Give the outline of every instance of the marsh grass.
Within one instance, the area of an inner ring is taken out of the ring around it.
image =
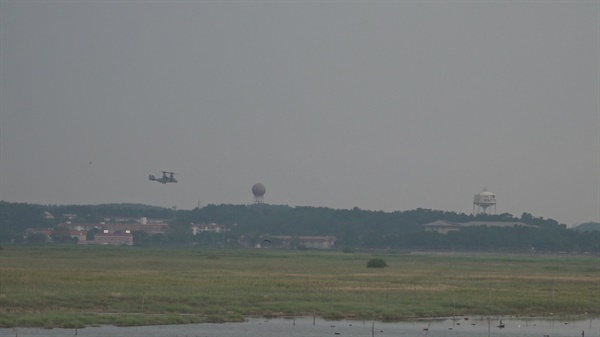
[[[135,247],[25,247],[9,246],[0,253],[0,326],[78,327],[98,324],[139,325],[237,321],[248,315],[273,316],[315,315],[330,319],[345,318],[391,320],[423,317],[477,315],[509,315],[532,316],[600,314],[600,267],[597,256],[447,255],[379,255],[360,253],[266,250],[238,250],[154,249]],[[370,269],[365,267],[367,260],[385,257],[388,269]]]

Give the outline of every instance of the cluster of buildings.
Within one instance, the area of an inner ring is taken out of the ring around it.
[[[336,237],[334,236],[293,236],[281,235],[279,236],[265,236],[261,242],[256,244],[254,248],[267,248],[273,246],[289,249],[294,248],[321,249],[332,249],[335,243]]]
[[[516,222],[512,221],[510,222],[494,221],[481,221],[459,222],[455,222],[444,220],[436,220],[436,221],[429,223],[423,225],[425,230],[431,232],[436,232],[446,234],[451,231],[457,231],[464,228],[471,227],[479,226],[498,227],[515,227],[519,226],[526,227],[538,227],[520,222]]]
[[[163,220],[150,220],[146,218],[142,218],[138,220],[124,219],[118,219],[114,222],[86,223],[74,223],[70,221],[66,221],[55,228],[43,229],[35,229],[31,228],[26,231],[25,236],[27,237],[34,234],[42,234],[46,236],[46,241],[51,242],[56,235],[60,234],[69,236],[79,244],[121,245],[133,245],[133,232],[143,232],[149,235],[160,234],[165,234],[168,229],[168,224]],[[203,232],[212,232],[219,233],[231,231],[226,225],[212,223],[207,224],[191,224],[190,227],[193,235],[197,235]]]
[[[79,244],[116,245],[134,245],[133,232],[143,232],[149,235],[160,234],[166,234],[168,230],[168,223],[159,219],[151,220],[142,218],[137,220],[129,219],[117,219],[113,222],[87,223],[82,223],[67,221],[61,224],[54,229],[28,229],[25,234],[26,237],[35,234],[45,235],[45,242],[52,242],[56,235],[67,235]],[[336,238],[332,236],[281,236],[261,236],[262,243],[250,245],[243,238],[238,241],[243,246],[261,248],[277,247],[282,248],[296,248],[301,247],[311,249],[332,249]],[[227,225],[214,223],[195,224],[191,223],[190,230],[192,235],[198,235],[202,233],[224,233],[232,231]]]
[[[145,218],[137,220],[128,220],[123,219],[110,223],[75,223],[68,221],[61,224],[55,229],[28,229],[25,234],[26,237],[35,234],[45,234],[47,242],[52,242],[57,234],[68,235],[79,244],[120,245],[134,245],[133,232],[143,232],[149,235],[160,234],[166,234],[168,230],[168,224],[163,220],[149,220]],[[250,243],[243,235],[238,241],[242,246],[260,248],[276,247],[283,248],[333,249],[336,240],[336,236],[301,236],[279,235],[262,235],[257,243]],[[478,226],[501,227],[538,227],[519,222],[482,221],[454,222],[446,220],[438,220],[423,225],[424,231],[435,232],[443,234],[469,227]],[[205,232],[214,233],[225,233],[232,230],[226,225],[214,223],[197,224],[191,223],[190,230],[192,235],[198,235]]]

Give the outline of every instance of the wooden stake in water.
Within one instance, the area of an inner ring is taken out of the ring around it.
[[[373,314],[372,327],[372,337],[374,337],[374,316]]]
[[[456,322],[456,301],[454,297],[453,299],[453,327],[455,326]]]

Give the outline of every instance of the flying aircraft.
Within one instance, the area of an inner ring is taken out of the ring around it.
[[[156,178],[154,175],[150,174],[149,176],[149,180],[151,181],[155,181],[163,184],[170,183],[177,183],[177,180],[174,178],[175,172],[161,171],[163,175],[159,178]]]

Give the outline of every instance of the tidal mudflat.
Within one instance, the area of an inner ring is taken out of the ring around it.
[[[499,318],[488,319],[486,318],[417,320],[391,323],[382,322],[346,320],[333,321],[305,317],[292,319],[277,318],[275,319],[253,318],[241,323],[217,323],[126,327],[104,326],[78,329],[8,328],[0,328],[0,336],[5,337],[13,336],[24,337],[42,336],[53,337],[68,337],[72,336],[91,337],[119,336],[128,337],[246,337],[251,336],[274,337],[288,336],[293,337],[311,337],[334,336],[346,337],[385,336],[469,337],[540,337],[544,336],[559,337],[583,336],[588,337],[600,337],[600,320],[542,320],[536,319],[502,318],[503,328],[499,328]]]

